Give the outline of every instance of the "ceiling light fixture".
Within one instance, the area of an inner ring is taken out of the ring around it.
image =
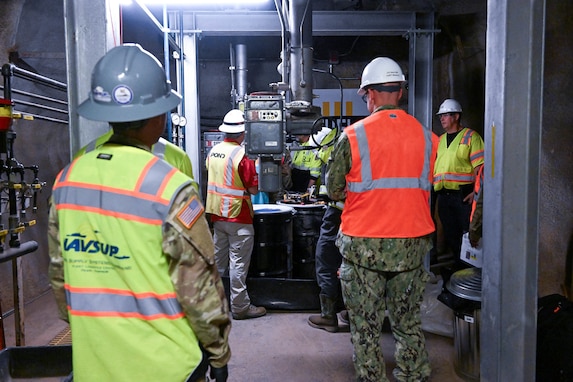
[[[225,5],[229,4],[244,5],[252,5],[263,4],[271,2],[273,0],[210,0],[207,4],[205,0],[138,0],[142,3],[146,5],[164,5],[169,6],[196,5]],[[120,0],[120,3],[124,5],[128,5],[132,3],[132,0]]]

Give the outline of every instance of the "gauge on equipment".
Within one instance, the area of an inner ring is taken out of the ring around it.
[[[172,113],[171,116],[171,121],[173,124],[174,125],[179,125],[181,121],[180,116],[176,113]]]
[[[182,127],[186,125],[187,121],[185,117],[183,116],[181,116],[179,120],[179,126],[183,126]]]

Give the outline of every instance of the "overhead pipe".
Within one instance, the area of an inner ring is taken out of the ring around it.
[[[312,36],[312,9],[311,0],[291,0],[291,6],[289,10],[290,42],[291,47],[290,56],[290,83],[293,96],[293,101],[305,101],[312,104],[312,71],[313,67]]]

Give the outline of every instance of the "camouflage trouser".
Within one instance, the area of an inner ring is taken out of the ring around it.
[[[421,328],[420,308],[426,283],[429,277],[422,266],[412,270],[401,272],[392,272],[374,271],[343,260],[340,271],[342,289],[345,305],[349,312],[351,335],[354,351],[353,359],[358,381],[363,382],[387,382],[386,371],[380,343],[385,312],[387,309],[396,346],[395,355],[396,365],[393,374],[398,381],[426,381],[432,373],[425,345],[425,338]]]

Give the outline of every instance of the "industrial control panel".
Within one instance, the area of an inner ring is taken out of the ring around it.
[[[280,164],[284,154],[286,137],[285,110],[284,96],[277,94],[257,94],[248,96],[244,104],[245,122],[245,146],[247,155],[256,159],[259,173],[259,190],[269,192],[279,191],[281,184]]]
[[[245,103],[246,135],[245,139],[246,145],[246,152],[250,155],[278,155],[283,153],[285,140],[285,119],[284,100],[282,95],[276,94],[266,94],[264,95],[249,95]]]

